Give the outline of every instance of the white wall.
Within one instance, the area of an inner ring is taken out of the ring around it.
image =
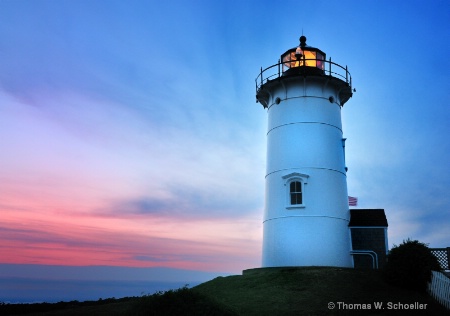
[[[352,260],[350,254],[350,241],[348,229],[349,214],[344,152],[342,141],[343,137],[338,92],[339,87],[324,77],[307,77],[300,76],[292,78],[282,78],[279,84],[266,85],[270,94],[268,112],[266,187],[266,200],[264,217],[263,256],[262,267],[277,266],[329,266],[352,267]],[[306,174],[303,194],[304,208],[289,208],[288,193],[289,188],[284,177],[293,173]],[[328,100],[330,96],[334,98],[334,104]],[[280,101],[278,105],[275,101],[278,97]]]

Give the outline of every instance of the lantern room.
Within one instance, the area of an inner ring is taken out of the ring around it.
[[[283,53],[277,63],[264,69],[261,67],[260,73],[255,80],[256,84],[256,101],[261,103],[264,108],[268,108],[270,102],[275,102],[275,99],[271,100],[272,93],[271,89],[276,86],[282,81],[287,80],[296,80],[297,75],[310,80],[321,80],[326,76],[327,84],[331,83],[337,88],[337,98],[334,98],[341,107],[353,96],[352,81],[351,76],[346,66],[344,67],[334,62],[330,58],[326,61],[326,54],[318,48],[312,47],[306,44],[306,37],[302,35],[300,38],[300,42],[299,46],[290,49]]]
[[[302,35],[300,38],[300,44],[298,47],[290,49],[283,54],[282,54],[280,59],[282,62],[282,69],[283,75],[287,75],[295,73],[324,74],[325,68],[325,62],[326,54],[319,49],[306,45],[306,37]]]

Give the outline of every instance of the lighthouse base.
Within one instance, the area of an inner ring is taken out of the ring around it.
[[[315,266],[353,267],[353,261],[350,254],[351,247],[349,229],[347,220],[338,218],[322,216],[289,216],[264,221],[263,251],[262,258],[262,267]]]

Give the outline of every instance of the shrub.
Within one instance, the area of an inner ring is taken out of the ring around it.
[[[164,292],[158,292],[152,295],[147,295],[142,297],[138,300],[129,314],[135,316],[137,315],[170,316],[174,315],[179,316],[203,315],[214,316],[233,316],[237,314],[227,307],[193,290],[189,289],[186,286],[176,290],[171,290]]]
[[[408,239],[398,246],[395,245],[390,251],[387,257],[387,261],[383,273],[387,281],[392,284],[405,288],[413,290],[417,290],[423,292],[427,290],[427,284],[431,279],[431,271],[433,270],[437,271],[441,270],[438,260],[432,253],[427,245],[416,240],[412,241]]]

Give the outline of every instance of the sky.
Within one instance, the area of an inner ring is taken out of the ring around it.
[[[244,269],[261,266],[267,112],[255,99],[255,79],[261,68],[275,64],[282,53],[297,45],[302,32],[307,38],[307,44],[321,49],[336,63],[348,66],[356,92],[342,109],[349,194],[359,198],[358,208],[384,208],[387,214],[389,247],[408,238],[416,239],[433,247],[450,247],[450,124],[449,94],[450,6],[449,1],[318,1],[303,4],[296,1],[165,1],[0,0],[0,241],[0,264],[19,265],[146,267],[162,267],[220,273],[240,273]]]

